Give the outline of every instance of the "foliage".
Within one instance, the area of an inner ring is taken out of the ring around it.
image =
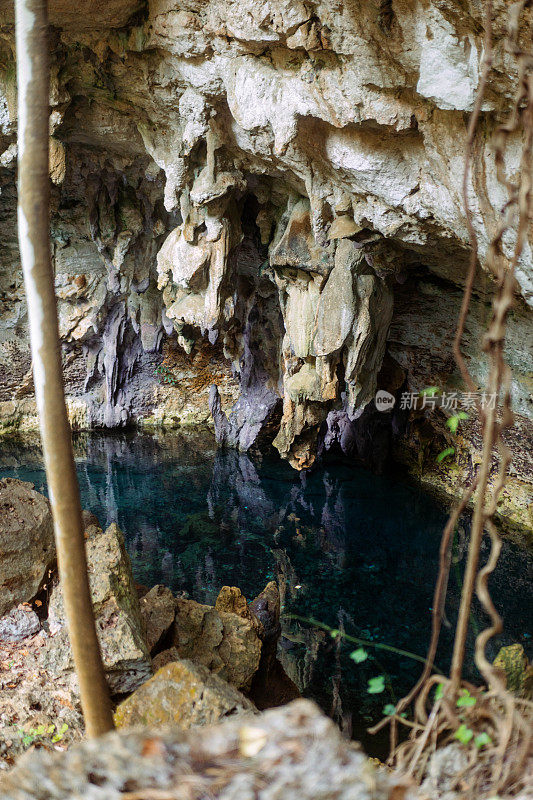
[[[22,744],[28,747],[35,743],[56,743],[62,740],[69,727],[65,722],[60,727],[53,724],[46,726],[41,724],[34,729],[32,728],[25,730],[20,729],[18,732],[21,737]]]

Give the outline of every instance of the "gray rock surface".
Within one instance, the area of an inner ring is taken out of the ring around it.
[[[19,606],[0,619],[0,639],[10,642],[19,642],[35,634],[39,631],[41,626],[37,614],[28,607],[23,606]]]
[[[9,478],[0,479],[0,616],[4,615],[20,603],[29,601],[35,596],[49,569],[55,561],[55,546],[52,516],[48,500],[42,495],[35,491],[32,484]]]
[[[413,800],[418,796],[402,780],[382,769],[376,769],[356,747],[343,739],[334,724],[310,701],[300,700],[285,707],[266,712],[257,717],[231,719],[215,726],[186,732],[171,730],[123,731],[74,747],[64,754],[36,752],[27,755],[10,774],[0,778],[0,795],[5,800],[119,800],[126,797],[130,800],[188,800],[208,796],[216,800],[365,800]]]
[[[123,535],[116,525],[112,524],[104,533],[95,526],[88,529],[87,552],[90,585],[97,630],[107,679],[112,693],[126,693],[132,691],[150,676],[152,672],[149,653],[143,637],[143,628],[138,599],[131,571],[131,566],[125,549]],[[53,591],[50,598],[48,619],[51,636],[47,643],[46,653],[43,657],[44,664],[52,673],[59,674],[74,669],[68,636],[61,589],[58,585]]]

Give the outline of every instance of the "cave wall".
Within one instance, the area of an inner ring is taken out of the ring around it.
[[[461,190],[467,123],[479,81],[483,31],[480,4],[463,0],[416,2],[245,0],[153,0],[147,4],[118,0],[102,3],[50,1],[52,66],[51,119],[52,246],[70,413],[76,427],[120,426],[134,422],[168,424],[214,420],[218,440],[245,450],[266,433],[283,456],[298,468],[309,467],[326,445],[375,449],[355,423],[366,418],[368,431],[380,429],[370,406],[377,388],[418,390],[429,384],[457,388],[458,380],[450,350],[469,250]],[[0,417],[5,428],[35,424],[23,288],[16,243],[16,115],[12,3],[0,0]],[[511,106],[517,74],[503,43],[506,3],[494,3],[494,58],[474,151],[474,163],[468,189],[482,261],[500,216],[506,196],[496,178],[492,134]],[[520,261],[508,349],[514,371],[513,396],[518,414],[531,419],[533,269],[529,243]],[[480,269],[464,345],[476,380],[482,383],[486,368],[478,353],[479,339],[488,315],[492,277]],[[519,164],[520,137],[511,137],[506,168],[511,177]],[[522,38],[531,36],[531,19],[526,15]],[[512,253],[513,235],[504,238],[505,254]],[[163,348],[167,373],[159,371]]]

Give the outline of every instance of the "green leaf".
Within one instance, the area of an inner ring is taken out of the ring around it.
[[[332,629],[330,632],[330,636],[335,639],[336,638],[340,635],[340,631],[336,629]]]
[[[444,683],[439,683],[436,688],[434,696],[434,700],[436,701],[442,698],[444,694]]]
[[[459,708],[473,707],[477,702],[476,698],[471,696],[468,690],[463,690],[460,696],[456,702],[456,706]]]
[[[461,411],[456,414],[452,415],[446,422],[446,424],[449,428],[452,433],[456,434],[460,420],[468,419],[468,414],[462,411]]]
[[[368,685],[367,692],[370,694],[375,694],[382,693],[385,688],[385,679],[383,675],[381,675],[368,679]]]
[[[463,744],[468,744],[474,736],[473,731],[469,728],[463,723],[459,727],[455,732],[454,737]]]
[[[361,647],[350,653],[350,658],[356,663],[361,663],[368,658],[368,652],[362,647]]]
[[[449,447],[439,453],[436,457],[436,459],[437,463],[441,463],[445,458],[455,453],[455,449],[453,447]]]
[[[477,748],[480,749],[485,746],[492,743],[492,739],[486,732],[482,732],[475,737],[474,742]]]
[[[396,709],[394,705],[392,704],[388,704],[384,706],[383,710],[383,714],[386,716],[392,716],[396,713]]]
[[[63,724],[61,727],[59,732],[62,734],[63,734],[67,731],[69,726],[68,725],[67,723],[63,723]]]
[[[421,390],[420,393],[421,396],[434,396],[440,392],[439,387],[433,386],[429,387],[427,387]]]

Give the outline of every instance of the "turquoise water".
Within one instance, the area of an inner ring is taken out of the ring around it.
[[[161,582],[202,602],[213,603],[221,585],[238,585],[250,600],[273,578],[279,581],[285,597],[285,612],[316,619],[370,641],[387,643],[423,656],[428,643],[432,595],[445,510],[432,499],[399,478],[376,476],[362,469],[335,464],[301,475],[276,458],[253,458],[233,452],[217,451],[209,434],[132,434],[83,434],[75,438],[75,451],[83,506],[96,514],[103,526],[116,521],[123,531],[137,581],[148,586]],[[367,740],[363,730],[380,717],[383,706],[403,695],[418,677],[421,665],[407,658],[367,648],[370,657],[358,665],[348,657],[354,646],[340,646],[328,635],[295,620],[285,619],[279,653],[287,671],[346,731],[364,739],[368,749],[381,755],[381,747]],[[531,640],[532,560],[526,553],[507,543],[490,585],[505,623],[505,634],[488,647],[492,657],[502,643],[520,642],[529,650]],[[37,441],[25,440],[0,440],[0,475],[31,481],[40,492],[47,490]],[[442,639],[437,662],[443,670],[448,666],[468,532],[467,519],[462,524],[455,554]],[[368,679],[384,674],[387,688],[380,696],[366,693]],[[474,630],[482,628],[486,619],[476,606],[471,617]],[[473,668],[468,677],[477,679]]]

